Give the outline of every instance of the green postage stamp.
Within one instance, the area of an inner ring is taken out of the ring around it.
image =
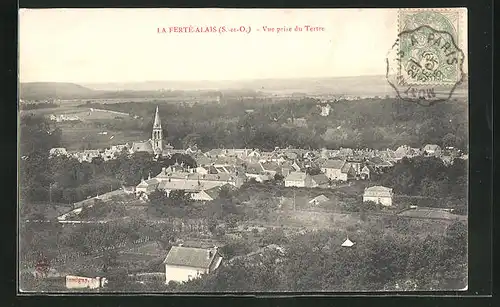
[[[454,8],[446,9],[398,9],[398,37],[387,57],[387,80],[396,90],[401,98],[406,99],[427,100],[432,101],[449,99],[457,85],[463,81],[464,77],[463,67],[465,56],[461,48],[464,44],[463,37],[467,35],[467,30],[463,22],[467,10]]]

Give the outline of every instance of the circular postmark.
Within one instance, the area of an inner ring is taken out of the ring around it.
[[[463,81],[463,71],[464,53],[456,44],[451,34],[445,31],[439,31],[425,25],[412,30],[408,30],[401,32],[388,54],[387,59],[387,68],[386,77],[388,82],[394,89],[400,99],[415,102],[427,106],[431,105],[437,102],[448,100],[457,86]]]

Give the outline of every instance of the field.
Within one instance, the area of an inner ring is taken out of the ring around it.
[[[76,116],[81,120],[77,122],[59,122],[55,124],[62,130],[62,146],[69,150],[94,149],[106,148],[111,145],[124,144],[130,142],[139,141],[147,139],[149,135],[145,135],[143,131],[137,131],[131,130],[123,131],[117,130],[113,131],[109,131],[105,128],[100,128],[100,125],[104,123],[111,124],[125,120],[129,121],[132,120],[128,114],[119,114],[97,110],[92,111],[88,108],[77,107],[77,105],[82,105],[82,100],[75,103],[62,104],[60,108],[40,109],[27,111],[22,113],[40,114],[45,116],[56,115]]]
[[[67,126],[62,129],[62,145],[69,150],[81,150],[83,145],[88,149],[94,149],[105,148],[113,145],[124,144],[130,142],[141,141],[148,138],[140,132],[123,132],[117,131],[109,132],[108,130],[105,136],[98,133],[105,131],[105,130],[94,127],[81,127],[81,125]]]

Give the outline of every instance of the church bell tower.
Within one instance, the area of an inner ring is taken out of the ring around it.
[[[159,114],[158,106],[157,105],[154,121],[152,135],[152,144],[153,150],[155,155],[161,155],[163,151],[163,147],[162,138],[163,138],[162,133],[162,129],[161,122]]]

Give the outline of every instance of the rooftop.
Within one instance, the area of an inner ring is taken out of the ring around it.
[[[208,269],[213,261],[217,254],[215,249],[196,248],[192,247],[173,246],[170,250],[167,256],[164,261],[164,264],[171,265],[175,265],[192,267],[199,268]]]

